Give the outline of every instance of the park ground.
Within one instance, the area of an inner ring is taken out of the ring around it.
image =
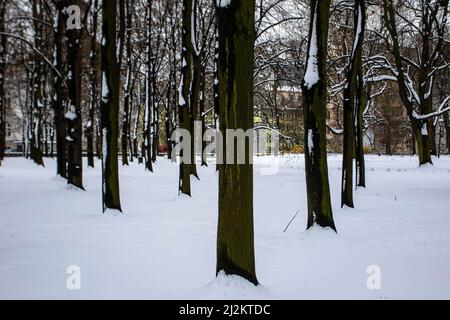
[[[153,174],[144,171],[144,167],[135,163],[120,169],[123,214],[102,214],[100,161],[95,169],[85,168],[85,192],[68,188],[63,179],[56,177],[55,160],[45,159],[46,168],[38,167],[28,160],[19,158],[7,158],[0,168],[0,298],[55,299],[343,299],[413,299],[450,298],[450,156],[434,160],[435,166],[418,167],[418,158],[406,156],[367,156],[367,188],[355,191],[355,209],[340,208],[341,155],[329,155],[329,171],[335,220],[338,232],[316,228],[306,232],[306,189],[303,156],[286,155],[276,160],[270,157],[256,158],[254,174],[254,207],[256,268],[260,286],[254,287],[239,277],[215,276],[215,247],[217,223],[217,175],[212,164],[209,168],[199,168],[200,181],[193,181],[193,198],[178,197],[178,166],[159,157]],[[69,290],[71,275],[69,266],[75,266],[80,273],[80,290]]]

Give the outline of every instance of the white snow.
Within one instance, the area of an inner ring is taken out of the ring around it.
[[[222,7],[223,8],[227,7],[231,4],[231,0],[216,0],[217,4],[218,7]]]
[[[0,298],[61,298],[65,299],[124,298],[280,299],[323,298],[361,299],[450,298],[450,157],[434,158],[435,167],[418,168],[418,159],[414,157],[387,157],[367,156],[367,189],[358,189],[355,194],[356,209],[340,209],[341,156],[329,155],[329,164],[333,207],[338,234],[316,227],[306,232],[306,191],[303,156],[285,156],[280,159],[280,168],[275,176],[260,175],[260,168],[271,163],[272,157],[256,157],[255,162],[255,247],[257,275],[261,285],[256,288],[237,276],[215,276],[217,209],[217,177],[214,164],[208,168],[198,167],[201,181],[193,180],[193,198],[177,198],[178,166],[165,159],[158,159],[153,175],[146,173],[142,165],[135,163],[120,169],[122,205],[125,214],[105,215],[101,213],[101,178],[100,161],[95,169],[87,168],[84,173],[86,192],[69,190],[64,180],[55,176],[56,163],[45,158],[46,168],[38,167],[28,160],[17,158],[6,158],[0,169]],[[81,273],[81,290],[67,290],[68,266],[79,266]],[[366,285],[370,276],[369,271],[377,268],[381,271],[381,290],[369,290]],[[284,234],[283,230],[298,210],[298,215]]]
[[[109,89],[107,81],[107,79],[105,71],[102,71],[102,93],[101,91],[102,99],[103,103],[107,103],[109,99]]]
[[[76,112],[73,110],[75,110],[75,106],[71,106],[71,107],[65,114],[65,118],[69,120],[74,121],[77,117]]]
[[[361,39],[361,35],[363,27],[362,22],[363,24],[363,14],[361,5],[358,5],[357,23],[357,27],[355,35],[355,39],[353,48],[352,53],[352,60],[355,55],[355,53],[359,45],[359,43]]]
[[[424,136],[428,136],[428,132],[427,123],[423,123],[423,124],[421,128],[421,135]]]
[[[316,6],[314,13],[312,28],[311,40],[308,57],[307,66],[304,79],[305,86],[310,89],[319,82],[320,78],[319,76],[318,63],[318,50],[317,27],[317,17],[318,3],[317,1]]]
[[[308,152],[310,156],[312,155],[314,147],[313,136],[313,131],[314,130],[310,129],[309,128],[307,136],[308,142]]]

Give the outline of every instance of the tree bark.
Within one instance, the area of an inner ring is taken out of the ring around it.
[[[408,114],[417,146],[417,152],[419,156],[419,163],[421,166],[427,164],[432,164],[430,139],[429,136],[429,129],[432,124],[430,119],[426,120],[419,120],[414,117],[414,99],[410,98],[410,94],[407,85],[407,78],[403,66],[401,50],[397,28],[395,11],[393,1],[383,0],[384,16],[391,38],[393,46],[392,51],[397,68],[397,74],[400,96]],[[422,90],[425,86],[422,85],[419,94],[422,99],[418,103],[419,110],[423,114],[427,114],[431,112],[432,105],[430,97],[425,98],[426,93]],[[429,39],[422,37],[423,43],[421,62],[426,64],[428,62],[427,55],[427,48]],[[427,78],[429,74],[427,70],[430,66],[421,65],[419,78],[423,79]],[[421,84],[428,83],[429,79],[425,82],[420,82]]]
[[[6,69],[6,48],[7,42],[6,36],[0,36],[0,165],[1,165],[5,155],[6,143],[6,93],[5,89]],[[0,5],[0,32],[5,32],[6,26],[6,1],[2,1]]]
[[[355,152],[355,157],[357,180],[356,182],[358,187],[366,187],[365,159],[364,148],[364,133],[363,120],[365,111],[368,106],[371,92],[371,88],[370,83],[366,89],[360,88],[358,95],[359,96],[359,100],[356,107],[357,107],[356,113],[357,113],[356,135]],[[362,77],[362,73],[361,71],[360,78],[361,83],[364,83]]]
[[[110,209],[121,211],[119,184],[118,164],[119,110],[120,68],[120,62],[117,54],[116,31],[116,20],[117,0],[102,1],[102,15],[103,19],[102,30],[103,38],[102,49],[102,88],[101,111],[101,119],[103,139],[103,175],[103,211]]]
[[[128,145],[129,137],[130,107],[131,95],[132,75],[133,77],[132,68],[132,49],[131,45],[132,23],[132,13],[131,9],[134,5],[134,1],[130,0],[126,0],[126,37],[125,41],[126,45],[127,72],[125,85],[124,102],[123,120],[122,127],[121,146],[122,154],[122,165],[129,165],[128,160]]]
[[[86,129],[87,147],[88,166],[93,168],[95,166],[94,155],[94,147],[95,125],[95,116],[98,109],[98,95],[97,80],[98,78],[96,70],[97,70],[97,39],[98,19],[98,15],[99,9],[98,0],[94,0],[91,17],[92,28],[90,37],[91,37],[90,69],[90,79],[91,99],[89,111],[89,119],[88,124]]]
[[[322,227],[328,227],[336,230],[331,206],[327,159],[326,122],[327,100],[327,74],[326,65],[328,42],[330,4],[330,0],[311,0],[311,15],[308,50],[308,66],[302,86],[304,98],[304,126],[305,138],[304,142],[305,148],[306,175],[308,206],[308,220],[307,229],[311,228],[316,224]]]
[[[68,184],[84,190],[83,182],[82,143],[82,135],[81,92],[82,65],[81,42],[81,30],[75,29],[66,29],[67,40],[68,88],[68,112],[66,113],[67,127],[67,154],[68,166],[67,170],[68,178]]]
[[[450,154],[450,121],[449,112],[445,112],[443,116],[444,122],[445,132],[446,140],[447,154]]]
[[[145,88],[146,92],[145,97],[145,104],[144,127],[143,151],[145,160],[145,167],[147,171],[153,172],[152,158],[152,137],[151,133],[152,117],[153,94],[152,87],[152,48],[151,44],[152,30],[152,0],[147,0],[146,21],[147,26],[146,43],[146,65],[147,69],[146,74]]]
[[[365,17],[365,7],[364,0],[355,0],[354,5],[354,39],[347,78],[347,85],[344,91],[344,128],[342,177],[341,196],[341,207],[347,206],[354,209],[353,190],[353,159],[355,158],[356,144],[356,137],[355,133],[357,129],[358,119],[360,116],[358,111],[361,110],[361,101],[363,87],[362,66],[362,47],[364,39]]]
[[[192,34],[192,10],[193,0],[183,0],[182,27],[183,30],[182,35],[182,54],[181,52],[182,63],[181,94],[182,98],[179,102],[179,127],[191,133],[191,137],[192,139],[191,122],[191,106],[190,105],[191,101],[190,97],[192,80],[192,51],[193,51],[191,38]],[[180,156],[181,160],[180,166],[179,185],[179,191],[184,194],[191,196],[191,185],[190,181],[191,169],[191,164],[183,161],[184,155],[184,150],[181,150]]]
[[[192,6],[193,4],[191,15],[192,15],[191,22],[192,23],[191,30],[192,35],[191,39],[192,53],[192,81],[190,99],[191,97],[190,106],[190,110],[191,128],[190,130],[192,134],[191,141],[191,175],[199,179],[197,168],[197,163],[196,159],[197,155],[195,136],[197,134],[195,131],[195,122],[200,120],[200,108],[199,104],[200,100],[201,82],[202,62],[202,58],[198,47],[193,47],[197,45],[197,0],[193,0]]]
[[[36,52],[34,55],[32,75],[32,96],[31,127],[30,152],[31,158],[37,165],[44,166],[42,151],[40,142],[41,132],[42,109],[43,105],[42,100],[42,73],[41,58]],[[34,46],[39,50],[41,49],[42,41],[42,25],[36,20],[33,21],[34,33]],[[42,12],[41,3],[37,0],[33,0],[32,7],[33,18],[40,19],[40,13]]]
[[[220,124],[220,129],[224,134],[227,129],[241,129],[245,131],[253,128],[253,83],[254,41],[255,37],[254,28],[255,0],[232,0],[228,6],[218,6],[219,54],[218,65]],[[245,164],[228,163],[228,159],[224,156],[224,164],[219,164],[219,215],[217,245],[217,274],[223,271],[227,274],[236,274],[256,285],[258,284],[255,268],[253,212],[253,167],[252,163],[253,153],[251,152],[253,141],[251,140],[246,142],[245,150],[238,150],[245,152]],[[223,151],[227,149],[225,145]]]

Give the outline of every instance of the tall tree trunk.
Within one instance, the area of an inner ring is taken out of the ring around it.
[[[42,88],[41,84],[42,70],[41,62],[42,58],[35,52],[34,56],[32,76],[32,90],[33,94],[32,105],[32,127],[30,144],[31,158],[37,165],[44,166],[42,151],[40,147],[40,143],[42,112]],[[42,37],[42,26],[38,21],[42,12],[41,3],[39,0],[33,0],[32,9],[33,16],[37,20],[33,20],[34,32],[34,47],[41,51]]]
[[[219,90],[220,130],[224,133],[229,129],[241,129],[245,131],[253,128],[253,97],[254,27],[255,0],[231,0],[228,6],[218,6],[219,50],[218,72]],[[238,150],[245,153],[245,164],[228,163],[226,155],[224,163],[219,165],[219,215],[217,245],[217,273],[222,272],[239,275],[256,285],[258,284],[255,268],[253,212],[253,178],[252,151],[253,140],[245,142],[245,150]],[[222,151],[227,150],[226,145]]]
[[[137,80],[137,92],[136,101],[137,109],[135,115],[133,126],[133,139],[132,143],[133,147],[133,153],[134,157],[140,159],[138,142],[139,122],[139,118],[140,120],[142,106],[141,101],[141,81],[140,74],[138,73],[136,74]]]
[[[119,187],[118,161],[119,111],[120,67],[120,62],[117,54],[116,31],[116,20],[117,0],[102,1],[102,15],[103,19],[102,30],[103,38],[102,49],[102,88],[101,111],[101,120],[103,139],[103,172],[103,211],[110,209],[121,211]]]
[[[358,93],[359,98],[356,107],[357,119],[356,128],[355,157],[357,180],[356,182],[358,187],[366,187],[365,159],[364,148],[364,129],[363,125],[364,119],[364,114],[365,110],[369,107],[371,91],[371,86],[372,85],[368,84],[366,89],[363,88],[363,84]],[[360,82],[358,82],[364,84],[363,77],[362,71],[359,76]]]
[[[191,103],[190,99],[192,79],[192,50],[193,52],[191,36],[192,38],[192,18],[193,0],[183,0],[182,29],[182,51],[181,55],[182,63],[182,68],[181,72],[182,76],[180,87],[181,94],[179,104],[179,127],[191,133],[191,140],[192,138],[191,124],[190,103]],[[191,166],[190,161],[184,161],[184,150],[181,150],[180,156],[181,160],[180,166],[179,185],[179,191],[184,194],[191,196],[191,182],[190,184]]]
[[[202,60],[201,54],[197,45],[197,0],[193,0],[192,7],[191,29],[192,35],[191,39],[192,51],[192,81],[190,98],[191,98],[190,104],[191,116],[191,131],[192,135],[191,140],[191,175],[199,179],[197,171],[197,163],[196,159],[197,155],[196,150],[197,146],[195,136],[197,135],[195,123],[196,121],[200,121],[200,106],[199,106],[201,86]]]
[[[5,156],[6,142],[6,93],[5,89],[6,69],[6,48],[7,42],[6,36],[0,36],[0,166]],[[2,1],[0,4],[0,32],[6,32],[6,1]]]
[[[168,141],[169,145],[170,154],[169,159],[174,162],[176,161],[176,157],[173,159],[172,154],[174,143],[171,136],[176,128],[177,126],[177,111],[179,92],[178,93],[177,72],[178,68],[177,59],[177,38],[175,30],[179,29],[178,28],[177,18],[178,6],[178,2],[176,2],[175,7],[171,16],[171,24],[173,29],[171,33],[172,51],[172,61],[171,65],[172,77],[171,89],[172,93],[171,100],[171,111],[169,115],[171,127],[170,128],[170,133],[169,137],[170,141]]]
[[[68,184],[84,190],[83,182],[82,143],[82,136],[81,93],[82,64],[81,43],[81,30],[74,28],[66,29],[67,41],[68,87],[68,110],[66,114],[67,124],[67,141],[68,146],[67,150],[68,166],[67,170],[68,178]]]
[[[122,165],[129,165],[128,160],[128,147],[129,133],[130,111],[131,92],[132,78],[133,75],[132,70],[132,49],[131,45],[132,25],[132,9],[131,9],[134,5],[134,1],[130,0],[126,0],[126,23],[127,27],[125,43],[126,43],[127,72],[125,85],[124,102],[123,120],[122,127],[121,145],[122,153]]]
[[[307,227],[310,228],[316,224],[322,227],[329,227],[336,231],[334,222],[330,198],[330,192],[328,175],[326,129],[327,85],[327,77],[326,62],[327,56],[330,4],[330,0],[311,0],[311,13],[309,38],[307,64],[307,68],[302,86],[304,98],[304,118],[306,175],[308,206],[308,222]]]
[[[172,112],[174,106],[172,102],[172,87],[171,82],[177,80],[172,77],[173,72],[172,69],[172,65],[170,68],[170,74],[169,76],[170,82],[168,86],[166,98],[166,106],[164,122],[165,130],[166,141],[168,156],[168,160],[172,160],[172,140],[171,138],[173,125],[171,119],[172,121]]]
[[[151,87],[152,89],[152,101],[151,105],[152,109],[151,135],[152,141],[152,162],[156,162],[159,151],[159,110],[158,106],[156,92],[157,94],[157,75],[155,58],[153,58],[151,79],[152,79]]]
[[[98,0],[94,0],[92,8],[91,19],[92,28],[90,36],[91,43],[90,64],[90,87],[91,91],[90,94],[89,119],[88,124],[86,129],[87,147],[88,166],[93,168],[95,166],[94,155],[94,147],[95,125],[95,116],[97,112],[98,108],[98,97],[97,78],[98,80],[97,71],[97,39],[98,19],[98,15],[99,9]]]
[[[205,104],[206,96],[205,98],[206,92],[206,80],[205,69],[206,68],[202,67],[201,78],[201,83],[200,100],[199,104],[200,108],[200,116],[202,128],[202,134],[203,134],[207,131],[206,120],[206,115]],[[208,144],[208,142],[202,139],[201,160],[201,166],[208,166],[207,157],[207,156],[204,152]]]
[[[219,121],[220,123],[220,119],[219,96],[219,83],[218,79],[219,49],[219,39],[218,26],[216,22],[214,35],[215,35],[214,58],[214,67],[213,74],[214,72],[213,89],[214,116],[215,126],[216,132],[218,132],[220,126]],[[217,143],[217,135],[215,138],[216,148],[215,152],[217,157],[218,152]],[[216,164],[216,173],[219,169],[218,163]]]
[[[449,112],[445,112],[443,116],[444,122],[445,132],[446,140],[447,154],[450,154],[450,121]]]
[[[363,87],[362,66],[362,48],[364,39],[365,19],[365,7],[364,0],[355,0],[354,7],[354,39],[347,78],[347,85],[344,91],[344,142],[342,174],[341,201],[341,207],[347,206],[354,209],[353,192],[353,160],[355,156],[356,140],[355,130],[358,122],[361,99]]]
[[[417,146],[417,152],[419,156],[419,165],[432,164],[430,140],[429,137],[429,128],[432,120],[420,120],[415,117],[414,100],[410,97],[410,93],[407,86],[408,80],[403,67],[403,61],[396,21],[396,15],[393,1],[383,0],[384,17],[392,42],[393,47],[392,51],[397,68],[397,74],[400,96],[408,114]],[[427,114],[431,112],[431,105],[429,97],[425,98],[426,94],[422,88],[428,86],[421,86],[419,95],[422,97],[421,101],[417,101],[421,114]],[[429,39],[423,38],[422,58],[421,56],[422,63],[428,63],[427,54],[427,48]],[[419,78],[423,79],[428,78],[428,73],[422,65],[420,72]],[[430,79],[424,82],[420,82],[421,84],[428,83]]]
[[[147,28],[146,41],[146,68],[147,66],[146,75],[145,88],[146,92],[145,97],[144,133],[143,146],[143,151],[145,158],[145,167],[147,171],[153,172],[152,158],[152,134],[151,136],[153,94],[152,89],[152,58],[153,60],[152,51],[151,41],[152,33],[152,0],[147,0],[146,21]]]

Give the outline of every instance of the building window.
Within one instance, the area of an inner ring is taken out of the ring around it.
[[[11,125],[9,124],[5,125],[7,126],[7,136],[10,137],[11,137],[12,133],[11,132]]]

